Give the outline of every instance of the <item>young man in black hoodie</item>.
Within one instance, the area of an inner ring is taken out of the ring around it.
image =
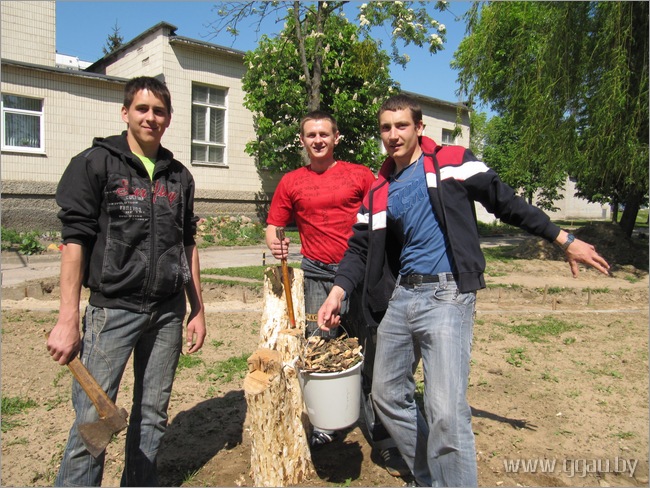
[[[609,266],[593,247],[554,225],[547,215],[521,198],[469,150],[459,146],[442,147],[423,135],[422,111],[416,101],[406,95],[397,95],[385,101],[378,114],[380,134],[389,157],[382,166],[377,180],[364,200],[346,252],[339,266],[332,290],[318,313],[318,322],[325,331],[338,326],[341,301],[364,281],[363,306],[367,323],[378,326],[375,365],[372,388],[375,406],[382,422],[397,445],[419,486],[477,486],[476,452],[471,424],[471,410],[466,398],[475,308],[476,290],[484,287],[485,260],[481,251],[473,207],[475,201],[480,202],[498,218],[558,245],[564,250],[573,275],[577,277],[579,261],[607,274]],[[424,405],[426,417],[420,413],[414,398],[416,384],[413,374],[421,359],[424,373]]]
[[[202,348],[206,333],[204,310],[200,284],[199,258],[194,239],[198,219],[193,212],[194,182],[188,170],[161,146],[161,139],[171,121],[171,96],[166,86],[154,77],[137,77],[126,83],[121,115],[128,128],[120,135],[94,139],[93,146],[73,158],[62,176],[56,194],[62,226],[61,295],[58,320],[48,337],[47,348],[53,359],[64,366],[76,355],[114,401],[127,363],[132,353],[134,372],[133,405],[129,418],[122,486],[159,486],[156,465],[158,451],[167,423],[167,413],[175,371],[183,344],[183,322],[188,302],[190,309],[185,336],[188,354]],[[72,400],[76,413],[55,486],[101,486],[105,452],[95,458],[86,449],[79,435],[78,425],[98,420],[96,409],[78,383],[73,381]],[[83,337],[79,334],[81,286],[90,288],[90,296],[83,320]]]

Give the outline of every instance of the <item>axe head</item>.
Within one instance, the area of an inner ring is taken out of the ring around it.
[[[96,458],[104,451],[111,440],[113,435],[118,433],[128,426],[126,419],[128,414],[124,408],[120,408],[113,416],[102,418],[97,421],[78,425],[78,430],[84,444],[92,456]]]

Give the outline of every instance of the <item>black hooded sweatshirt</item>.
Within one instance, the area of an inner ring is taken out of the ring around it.
[[[97,307],[118,308],[140,313],[152,311],[159,303],[182,292],[191,277],[184,247],[193,245],[198,218],[193,213],[194,181],[188,170],[174,158],[172,153],[161,146],[158,153],[152,182],[143,164],[129,149],[125,131],[121,135],[94,139],[92,147],[72,158],[59,183],[56,194],[56,200],[61,209],[57,215],[62,223],[62,238],[64,243],[76,243],[84,246],[86,259],[83,285],[91,290],[89,303]]]

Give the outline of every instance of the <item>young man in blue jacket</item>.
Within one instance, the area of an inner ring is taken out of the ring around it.
[[[363,304],[366,321],[379,327],[372,390],[377,412],[420,486],[477,486],[476,452],[471,424],[471,410],[466,398],[474,318],[476,291],[484,286],[485,260],[480,248],[473,206],[477,200],[498,218],[558,245],[565,251],[573,275],[577,277],[579,261],[607,274],[609,266],[593,247],[554,225],[546,214],[525,202],[490,169],[465,148],[457,146],[442,147],[423,135],[422,111],[416,101],[403,94],[386,99],[379,112],[380,136],[389,156],[380,170],[378,179],[364,200],[347,251],[339,265],[332,290],[318,312],[318,322],[325,331],[338,326],[341,300],[364,281]],[[423,364],[425,421],[414,400],[415,388],[414,372],[421,359]]]
[[[202,348],[206,333],[204,310],[200,284],[199,258],[194,239],[198,217],[193,212],[194,182],[188,170],[161,146],[161,139],[171,121],[171,97],[166,85],[153,77],[139,77],[126,82],[121,116],[128,128],[120,135],[94,139],[93,146],[73,158],[62,176],[56,193],[63,238],[60,284],[61,294],[58,320],[47,339],[47,349],[56,362],[65,366],[77,353],[89,371],[114,401],[128,360],[133,353],[134,380],[132,409],[129,418],[122,486],[159,486],[157,475],[157,454],[167,423],[167,413],[175,371],[183,344],[183,322],[186,312],[186,295],[190,308],[185,336],[188,354]],[[76,413],[55,486],[101,486],[105,452],[95,458],[86,449],[79,435],[78,425],[99,420],[96,409],[78,383],[73,381],[72,400]],[[83,320],[83,339],[79,334],[81,286],[90,288],[90,296]]]

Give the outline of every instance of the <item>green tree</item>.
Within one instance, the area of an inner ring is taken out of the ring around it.
[[[648,202],[649,118],[649,107],[648,62],[650,57],[648,36],[649,28],[649,3],[644,1],[629,2],[598,2],[593,13],[593,31],[599,34],[587,38],[587,48],[586,71],[584,87],[584,109],[580,122],[580,150],[583,155],[575,172],[578,179],[577,187],[582,195],[600,201],[609,201],[617,207],[618,202],[625,205],[620,224],[629,236],[634,228],[639,207]]]
[[[491,2],[480,6],[477,2],[467,14],[468,35],[457,50],[453,64],[459,71],[461,90],[471,101],[478,100],[490,105],[508,123],[517,147],[511,164],[522,165],[522,169],[513,173],[525,173],[525,168],[536,167],[541,173],[537,178],[547,192],[563,173],[574,177],[580,195],[594,202],[625,203],[621,225],[630,236],[639,206],[648,200],[648,2]]]
[[[372,2],[359,5],[356,25],[346,19],[342,8],[347,2],[222,2],[218,3],[219,20],[210,24],[216,34],[224,30],[235,36],[240,35],[239,26],[248,17],[257,18],[257,27],[253,30],[259,33],[263,19],[274,18],[285,25],[282,34],[273,38],[262,36],[258,48],[246,58],[250,72],[245,76],[246,104],[254,115],[257,139],[246,146],[249,154],[255,155],[261,168],[286,170],[298,167],[301,159],[296,150],[299,145],[297,138],[297,120],[307,111],[323,108],[332,112],[339,120],[344,138],[338,150],[345,156],[351,151],[355,160],[368,164],[376,160],[378,143],[374,142],[376,134],[376,122],[369,123],[367,119],[378,107],[379,98],[385,97],[393,83],[389,78],[388,65],[391,60],[403,66],[408,62],[408,56],[399,54],[399,45],[426,47],[433,54],[444,46],[446,27],[428,15],[428,2]],[[371,36],[373,27],[388,25],[392,28],[390,53],[386,54]],[[438,2],[433,6],[440,10],[446,8],[446,2]],[[276,100],[268,101],[259,98],[270,96]],[[265,72],[274,72],[274,77],[264,76]]]
[[[323,47],[320,106],[333,114],[337,119],[342,137],[336,151],[339,157],[370,165],[379,160],[379,144],[376,137],[376,113],[384,96],[396,89],[388,73],[388,56],[370,40],[359,40],[357,27],[341,16],[330,16],[323,25],[326,40]],[[259,167],[283,171],[297,168],[302,164],[300,143],[298,137],[300,119],[306,111],[307,101],[304,86],[306,75],[299,69],[302,53],[291,41],[294,19],[290,17],[286,27],[277,38],[262,36],[258,47],[244,56],[248,69],[243,79],[246,107],[253,112],[257,138],[246,145],[247,153],[256,157]],[[304,55],[310,56],[318,42],[318,35],[305,38]],[[303,27],[309,29],[318,19],[308,14],[302,21]]]
[[[121,36],[119,32],[120,30],[116,19],[116,23],[113,27],[113,31],[111,35],[109,35],[106,41],[106,45],[102,48],[104,55],[107,55],[119,48],[123,42],[123,36]]]
[[[519,189],[523,197],[529,202],[549,211],[558,210],[554,203],[562,197],[557,190],[565,180],[563,172],[546,171],[544,163],[537,158],[529,159],[522,158],[521,153],[522,149],[519,132],[509,117],[505,116],[494,116],[486,123],[483,152],[483,160],[498,173],[503,180],[514,188]]]

